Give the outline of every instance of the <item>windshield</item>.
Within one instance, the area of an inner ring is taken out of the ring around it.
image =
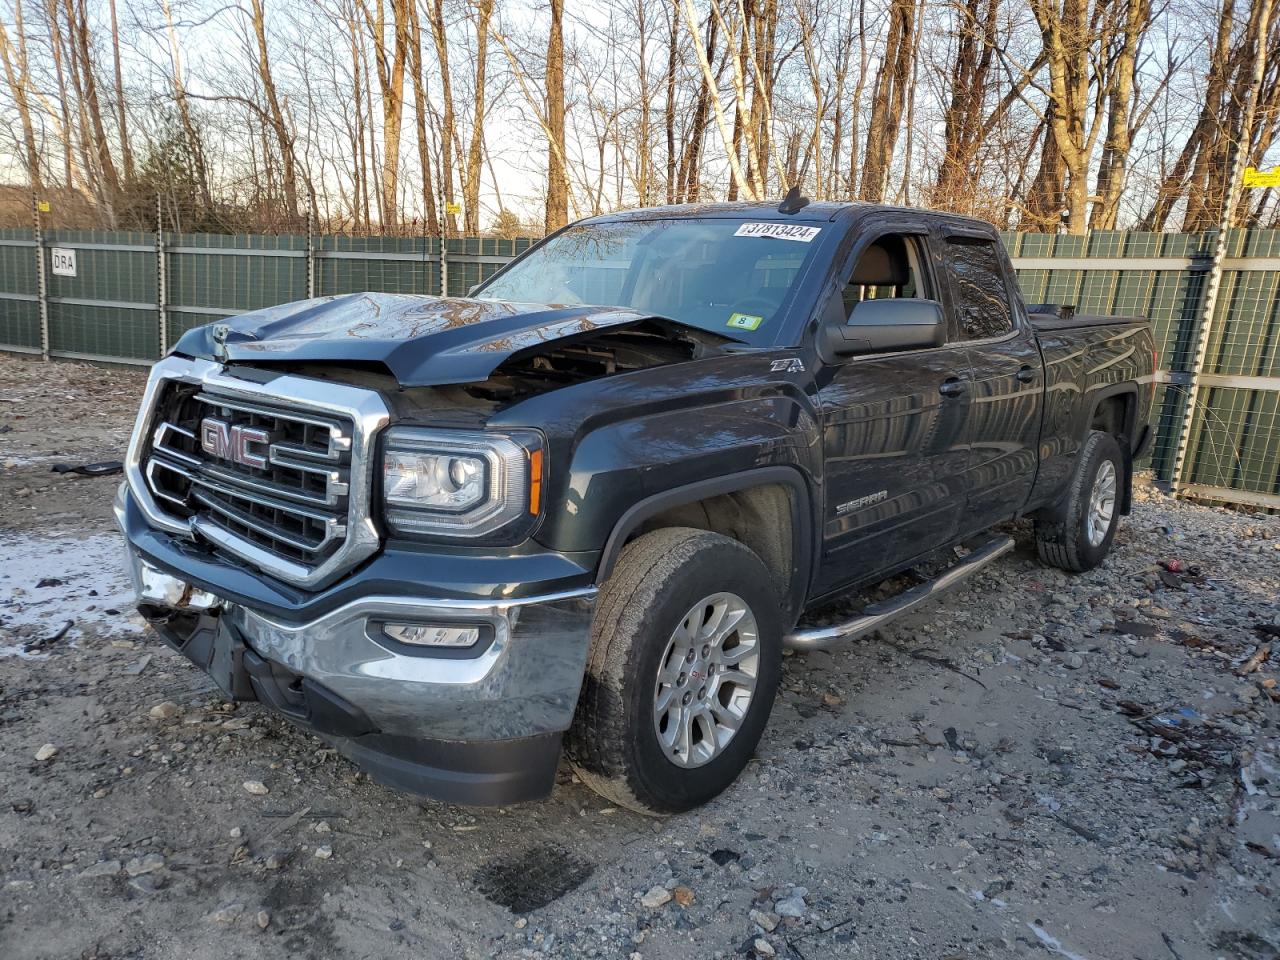
[[[476,294],[479,298],[563,305],[617,306],[672,319],[752,343],[772,342],[781,319],[780,311],[817,244],[822,227],[805,224],[730,220],[683,220],[631,221],[575,226],[554,237],[494,279]]]

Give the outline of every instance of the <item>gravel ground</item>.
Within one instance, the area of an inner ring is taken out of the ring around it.
[[[845,649],[786,658],[783,688],[758,756],[735,787],[704,809],[665,820],[650,820],[607,805],[563,772],[549,801],[491,811],[420,802],[376,786],[318,742],[254,706],[224,705],[201,673],[149,637],[130,615],[107,503],[118,478],[63,479],[49,465],[119,457],[143,379],[135,372],[0,359],[0,884],[0,957],[25,958],[446,957],[702,958],[731,956],[929,958],[1058,956],[1078,960],[1280,957],[1280,750],[1275,662],[1262,654],[1280,641],[1280,521],[1174,502],[1145,487],[1106,567],[1075,578],[1038,565],[1023,529],[1017,551],[926,611]]]

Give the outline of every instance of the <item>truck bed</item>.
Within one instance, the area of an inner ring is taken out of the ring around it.
[[[1028,308],[1028,316],[1035,329],[1043,331],[1056,331],[1094,327],[1115,326],[1146,323],[1146,318],[1139,316],[1124,316],[1081,314],[1066,312],[1048,312],[1039,305]]]

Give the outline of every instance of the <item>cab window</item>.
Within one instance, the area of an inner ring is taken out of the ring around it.
[[[921,255],[918,239],[907,235],[887,234],[878,238],[862,251],[842,292],[846,318],[850,315],[854,307],[863,300],[894,298],[928,297],[921,271]]]
[[[951,270],[962,340],[979,340],[998,337],[1012,330],[1013,324],[1005,277],[995,242],[986,239],[965,237],[952,237],[947,240],[947,255]]]

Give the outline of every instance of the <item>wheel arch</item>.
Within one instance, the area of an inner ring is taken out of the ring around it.
[[[1084,427],[1085,436],[1089,430],[1100,430],[1115,436],[1124,459],[1124,481],[1121,487],[1120,508],[1122,515],[1130,515],[1132,507],[1133,457],[1140,441],[1137,418],[1139,398],[1136,384],[1122,383],[1105,389],[1094,397]]]
[[[625,544],[641,533],[667,526],[690,526],[727,535],[755,551],[777,579],[787,629],[793,625],[804,605],[815,560],[813,498],[806,476],[796,467],[778,465],[761,467],[670,488],[640,500],[623,513],[613,527],[603,549],[597,571],[596,583],[607,581]],[[785,520],[791,536],[779,537],[770,521]],[[780,493],[785,501],[785,509],[778,503]]]

